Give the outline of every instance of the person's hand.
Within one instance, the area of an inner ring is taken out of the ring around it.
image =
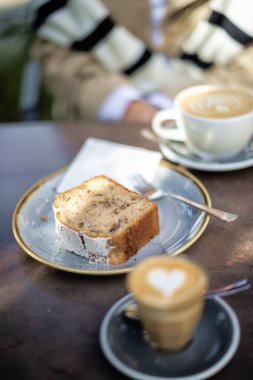
[[[157,113],[158,109],[150,105],[144,101],[142,100],[137,100],[132,102],[131,102],[122,120],[123,123],[127,123],[148,124],[151,122],[155,114]]]

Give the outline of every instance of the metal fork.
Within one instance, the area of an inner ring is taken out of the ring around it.
[[[208,299],[216,296],[220,296],[223,297],[235,294],[250,289],[251,285],[248,279],[244,278],[234,282],[234,283],[225,286],[214,290],[209,291],[205,293],[205,298]],[[125,316],[131,319],[135,320],[139,320],[138,305],[134,302],[132,302],[127,305],[126,306],[124,312]]]
[[[142,175],[138,174],[134,174],[129,179],[133,185],[135,190],[145,196],[153,200],[158,199],[164,197],[169,197],[190,205],[198,209],[223,221],[228,222],[234,221],[238,216],[238,215],[230,213],[220,210],[201,204],[177,194],[171,193],[166,192],[160,189],[155,188],[152,184],[148,183]]]

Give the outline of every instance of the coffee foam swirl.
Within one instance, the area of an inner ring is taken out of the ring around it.
[[[215,114],[221,114],[222,116],[226,116],[226,114],[231,114],[231,111],[236,111],[236,110],[240,111],[240,110],[243,105],[242,100],[234,95],[224,95],[214,94],[198,99],[194,99],[189,102],[189,106],[192,111],[203,115],[203,116],[210,113]]]
[[[189,113],[197,116],[211,118],[223,118],[239,116],[249,112],[253,111],[253,99],[247,94],[246,94],[231,90],[214,90],[212,91],[202,92],[189,95],[182,99],[181,104],[184,110]]]

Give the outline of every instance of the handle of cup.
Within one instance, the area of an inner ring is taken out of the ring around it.
[[[185,139],[181,130],[179,130],[176,124],[174,128],[162,127],[163,122],[168,121],[175,120],[176,122],[176,113],[175,109],[171,109],[167,110],[162,110],[158,112],[157,112],[152,121],[152,128],[155,134],[159,137],[166,140],[177,141],[183,142]]]

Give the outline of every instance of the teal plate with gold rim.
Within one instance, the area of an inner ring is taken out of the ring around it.
[[[84,257],[79,256],[60,247],[55,230],[55,224],[52,206],[57,187],[64,176],[64,170],[51,174],[37,183],[26,192],[17,205],[13,217],[13,231],[16,239],[25,252],[38,261],[55,268],[75,273],[95,275],[107,275],[125,273],[131,270],[137,262],[151,255],[176,255],[184,251],[200,237],[208,223],[209,217],[202,212],[174,199],[161,199],[157,201],[159,211],[160,233],[154,238],[134,256],[124,263],[119,265],[101,265],[92,263]],[[203,185],[197,178],[187,171],[162,161],[157,171],[154,181],[155,185],[166,191],[171,191],[206,205],[211,206],[209,194]]]

